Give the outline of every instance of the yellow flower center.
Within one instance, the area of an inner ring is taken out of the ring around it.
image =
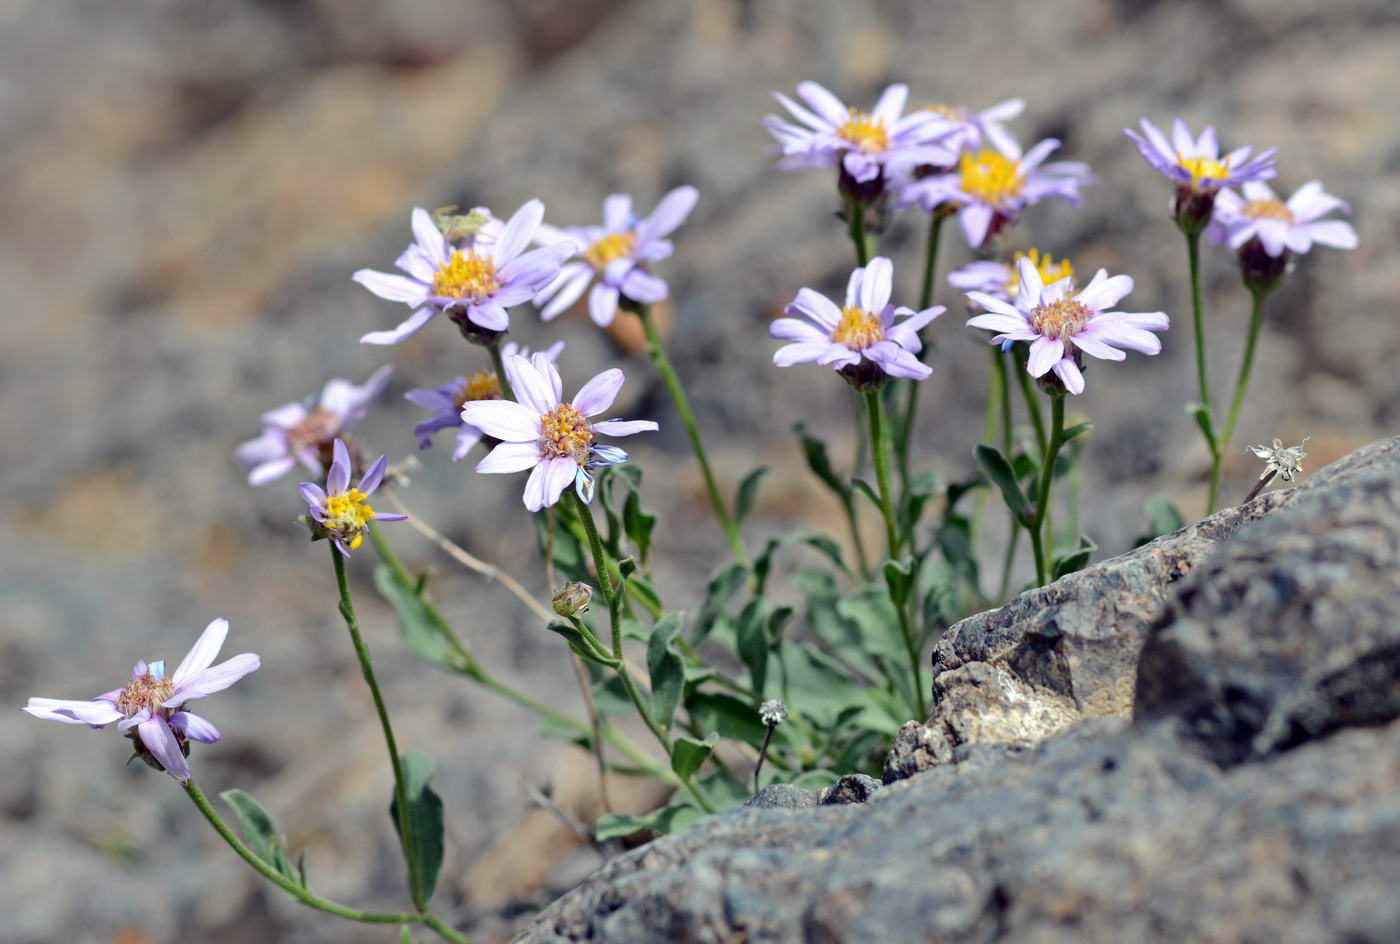
[[[1019,290],[1019,278],[1015,277],[1016,264],[1022,257],[1026,258],[1034,265],[1041,277],[1043,283],[1047,285],[1065,278],[1073,278],[1074,270],[1068,259],[1062,259],[1059,263],[1055,263],[1051,254],[1047,253],[1042,255],[1037,248],[1031,248],[1023,253],[1019,251],[1014,253],[1011,269],[1012,277],[1007,286],[1007,293],[1014,301]]]
[[[1080,332],[1094,313],[1081,303],[1070,298],[1064,298],[1051,304],[1037,306],[1030,314],[1030,325],[1042,336],[1059,340],[1065,340]]]
[[[878,316],[857,307],[846,307],[836,328],[831,335],[831,340],[855,351],[861,351],[886,338],[883,325]]]
[[[634,250],[637,237],[634,231],[628,231],[605,235],[589,246],[583,254],[586,261],[598,271],[603,271],[609,263],[617,259],[629,257]]]
[[[1228,177],[1230,169],[1228,159],[1224,162],[1211,158],[1202,157],[1188,158],[1182,159],[1178,153],[1178,164],[1192,174],[1191,184],[1193,188],[1197,187],[1202,180],[1224,181]]]
[[[367,496],[357,488],[352,488],[342,494],[328,496],[325,505],[325,516],[321,524],[326,530],[334,533],[343,539],[348,538],[348,544],[351,550],[358,549],[363,542],[363,533],[376,514],[367,501]]]
[[[570,457],[580,465],[586,463],[594,438],[591,425],[583,414],[569,403],[563,403],[541,417],[541,434],[538,443],[541,455],[546,458]]]
[[[995,208],[1002,206],[1008,199],[1019,193],[1022,183],[1019,161],[1009,159],[994,149],[986,148],[975,154],[964,152],[960,159],[960,189],[980,202]]]
[[[489,297],[498,290],[499,284],[493,260],[488,256],[479,255],[474,249],[464,254],[461,250],[454,250],[448,262],[442,266],[434,277],[432,285],[433,294],[437,296],[480,301]]]
[[[498,400],[503,398],[498,378],[494,372],[476,372],[466,379],[464,383],[460,385],[458,393],[454,399],[459,410],[468,402],[487,400]]]
[[[855,146],[862,153],[880,153],[888,150],[890,143],[889,135],[884,125],[883,119],[876,119],[868,114],[851,109],[849,120],[836,131],[839,137]]]
[[[1265,218],[1281,220],[1290,223],[1294,223],[1294,215],[1282,201],[1275,199],[1260,200],[1249,201],[1241,208],[1241,212],[1246,216],[1253,219],[1261,219]]]
[[[329,443],[338,431],[341,423],[340,417],[330,410],[323,407],[318,407],[311,411],[299,422],[286,432],[289,449],[294,455],[307,448],[320,446]]]
[[[148,670],[144,675],[132,678],[116,697],[116,706],[128,718],[134,716],[144,708],[148,708],[154,713],[161,711],[161,703],[171,698],[174,694],[175,684],[171,679],[154,677]]]
[[[932,113],[951,120],[960,121],[963,119],[963,110],[958,106],[941,103],[931,103],[924,106],[921,110]]]

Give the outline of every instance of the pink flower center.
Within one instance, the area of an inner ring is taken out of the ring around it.
[[[341,427],[341,417],[325,407],[317,407],[286,432],[290,452],[296,454],[313,447],[318,448],[329,444]]]
[[[831,341],[845,346],[854,351],[861,351],[886,338],[884,327],[879,317],[865,310],[855,307],[846,307],[836,328],[831,335]]]
[[[585,416],[569,403],[563,403],[541,417],[541,435],[537,443],[542,457],[548,459],[568,456],[581,465],[587,461],[594,437],[591,425]]]
[[[161,703],[171,698],[174,693],[175,686],[172,680],[164,678],[157,679],[148,671],[141,676],[135,677],[121,690],[116,699],[116,706],[128,718],[135,716],[144,708],[148,708],[154,714],[162,712]]]
[[[868,114],[850,108],[850,117],[836,132],[839,137],[851,144],[862,153],[881,153],[889,149],[890,139],[883,120],[874,118]]]
[[[637,239],[635,231],[607,234],[591,244],[583,253],[584,258],[595,270],[602,272],[609,263],[617,259],[630,257],[634,251]]]
[[[1240,210],[1244,215],[1252,219],[1272,219],[1281,220],[1291,224],[1295,221],[1293,214],[1283,202],[1277,199],[1265,199],[1246,202]]]
[[[1085,326],[1094,313],[1088,307],[1071,298],[1064,298],[1052,303],[1038,306],[1032,310],[1029,320],[1034,330],[1042,336],[1057,340],[1065,340],[1079,333]]]
[[[474,249],[464,254],[461,250],[455,250],[448,262],[441,267],[433,279],[432,290],[435,296],[481,301],[493,295],[500,288],[494,263],[490,256],[478,254]]]

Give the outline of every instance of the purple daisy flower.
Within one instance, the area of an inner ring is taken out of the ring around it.
[[[570,245],[552,245],[526,252],[543,218],[544,208],[542,202],[533,199],[522,206],[498,232],[481,233],[462,249],[450,243],[425,209],[415,207],[411,219],[415,241],[395,262],[407,276],[361,268],[352,278],[383,299],[405,303],[416,311],[393,330],[366,333],[360,343],[384,345],[397,344],[420,329],[439,312],[448,311],[464,329],[498,332],[508,329],[507,309],[530,299],[555,276],[563,262],[574,252]]]
[[[777,318],[769,328],[772,337],[793,342],[779,349],[772,358],[775,365],[783,367],[807,361],[830,365],[853,383],[863,385],[879,381],[886,375],[917,380],[928,378],[933,370],[915,356],[922,348],[918,332],[947,309],[940,305],[918,312],[889,304],[892,292],[892,264],[888,258],[876,257],[865,267],[854,270],[848,282],[844,309],[810,288],[802,288],[784,312],[802,317]]]
[[[1014,305],[983,291],[968,292],[968,298],[990,312],[968,319],[967,325],[1000,332],[991,342],[1030,341],[1027,370],[1036,379],[1052,370],[1070,393],[1077,395],[1084,391],[1081,352],[1102,359],[1120,361],[1126,357],[1120,347],[1155,356],[1161,349],[1160,340],[1150,332],[1167,330],[1170,319],[1162,312],[1134,313],[1107,311],[1133,289],[1133,280],[1127,275],[1110,276],[1101,268],[1083,290],[1074,295],[1073,278],[1063,278],[1046,286],[1034,262],[1024,257],[1017,262],[1018,279]]]
[[[332,441],[352,423],[363,418],[366,405],[383,391],[392,373],[392,367],[387,365],[378,370],[360,387],[338,377],[327,382],[316,405],[312,408],[303,403],[290,403],[262,414],[263,431],[257,438],[244,442],[234,451],[235,460],[249,470],[248,480],[251,485],[260,486],[280,478],[299,462],[311,473],[320,476],[329,460]]]
[[[368,498],[381,483],[387,463],[386,457],[381,455],[365,472],[356,488],[349,487],[351,472],[351,459],[343,441],[336,439],[333,445],[334,458],[328,473],[325,490],[313,482],[300,482],[299,489],[308,506],[310,527],[315,535],[333,540],[338,551],[348,559],[351,550],[359,549],[371,521],[389,522],[405,520],[407,515],[378,513],[368,504]]]
[[[1061,143],[1055,139],[1045,139],[1024,153],[1008,133],[987,138],[991,145],[975,152],[965,151],[959,156],[956,170],[915,180],[903,186],[896,202],[896,208],[917,205],[931,214],[941,207],[956,206],[961,226],[970,246],[976,248],[1018,216],[1025,208],[1045,199],[1060,199],[1076,207],[1081,204],[1080,188],[1096,182],[1085,163],[1077,162],[1043,162]]]
[[[560,229],[542,224],[536,239],[546,245],[569,242],[581,248],[582,260],[567,263],[535,299],[546,322],[570,307],[592,285],[588,300],[591,318],[604,328],[614,319],[620,296],[648,306],[668,297],[668,284],[647,271],[644,265],[671,257],[674,247],[666,237],[685,221],[698,199],[698,191],[690,185],[670,190],[648,217],[638,219],[632,211],[632,198],[625,194],[612,194],[603,203],[603,225]]]
[[[485,400],[500,400],[502,396],[499,380],[494,372],[482,371],[433,389],[416,389],[408,391],[404,397],[419,407],[432,411],[434,415],[416,425],[413,432],[419,437],[419,447],[425,449],[431,447],[433,434],[443,429],[454,428],[458,430],[452,461],[460,461],[485,435],[479,428],[465,423],[461,416],[464,403]],[[502,347],[502,356],[517,354],[528,357],[529,350],[507,341]],[[565,345],[560,340],[544,351],[551,361],[555,361]]]
[[[1239,250],[1253,239],[1258,240],[1267,256],[1278,258],[1288,251],[1300,254],[1308,252],[1314,243],[1341,249],[1354,249],[1359,243],[1355,229],[1343,220],[1320,218],[1335,210],[1351,212],[1345,202],[1323,190],[1321,182],[1314,180],[1299,187],[1286,203],[1280,200],[1269,186],[1259,181],[1248,181],[1243,186],[1243,197],[1228,189],[1219,191],[1209,232],[1214,242]]]
[[[772,94],[800,124],[769,114],[762,123],[779,142],[783,156],[779,166],[782,170],[838,166],[858,184],[873,182],[882,175],[925,164],[943,165],[953,162],[955,153],[935,142],[955,130],[943,117],[925,109],[903,114],[909,88],[901,83],[887,87],[869,114],[848,107],[821,85],[809,81],[798,84],[797,93],[808,108],[779,93]]]
[[[923,110],[937,115],[951,126],[950,133],[939,144],[955,153],[979,150],[985,141],[989,141],[1001,151],[1015,150],[1017,146],[1014,138],[1005,127],[1003,123],[1021,115],[1026,104],[1023,99],[1014,98],[999,103],[977,113],[964,106],[937,104],[925,106]]]
[[[182,708],[188,701],[203,698],[227,688],[260,667],[260,657],[251,653],[239,654],[218,665],[212,665],[227,636],[228,620],[216,619],[210,623],[170,677],[165,677],[163,660],[136,662],[130,681],[122,688],[107,692],[90,701],[30,698],[23,711],[35,717],[67,724],[85,724],[97,729],[116,721],[119,730],[132,740],[136,753],[183,782],[192,777],[186,759],[190,740],[213,744],[222,738],[218,730],[206,719]]]
[[[1016,266],[1021,258],[1027,258],[1037,268],[1043,283],[1048,284],[1074,275],[1074,270],[1068,259],[1062,259],[1057,263],[1049,253],[1042,254],[1036,247],[1022,252],[1017,250],[1010,264],[996,261],[978,261],[970,263],[950,273],[947,278],[950,285],[964,293],[975,291],[985,293],[1008,302],[1013,300],[1019,287]]]
[[[1221,158],[1214,126],[1207,126],[1198,138],[1193,138],[1185,122],[1178,117],[1172,124],[1170,140],[1154,125],[1144,118],[1140,120],[1142,135],[1130,129],[1123,130],[1135,143],[1140,153],[1155,170],[1193,193],[1210,193],[1224,186],[1270,179],[1275,176],[1275,148],[1270,148],[1250,158],[1253,148],[1246,146],[1237,149]]]
[[[589,380],[568,403],[562,400],[562,381],[554,362],[545,353],[536,353],[529,359],[516,355],[504,357],[505,372],[518,400],[471,401],[463,406],[463,421],[502,441],[474,469],[481,473],[507,473],[532,470],[524,491],[524,505],[532,512],[556,503],[570,484],[585,502],[591,502],[595,480],[591,470],[627,461],[627,454],[619,448],[596,444],[596,435],[625,436],[660,428],[654,421],[609,420],[590,424],[590,418],[609,410],[625,379],[622,371],[614,368],[603,372]]]

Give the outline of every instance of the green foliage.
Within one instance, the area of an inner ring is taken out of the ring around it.
[[[421,579],[416,587],[406,584],[388,567],[381,565],[375,568],[374,582],[381,595],[395,611],[400,637],[407,649],[426,662],[449,671],[462,672],[466,669],[463,659],[450,645],[437,623],[432,618],[427,608]]]
[[[293,867],[276,826],[264,807],[249,794],[239,789],[229,789],[220,794],[221,799],[232,808],[243,830],[245,843],[253,854],[280,874],[299,885],[305,887],[304,867],[301,863]]]
[[[1144,503],[1144,514],[1148,522],[1148,531],[1135,540],[1134,546],[1145,544],[1163,535],[1171,533],[1185,526],[1186,522],[1181,512],[1173,502],[1162,496],[1153,496]]]
[[[406,798],[407,821],[412,841],[407,853],[412,859],[419,877],[423,903],[431,897],[436,885],[444,854],[444,810],[442,800],[428,784],[436,766],[427,754],[417,750],[411,750],[402,755],[401,760]],[[397,833],[400,826],[398,799],[396,795],[390,803],[390,815]]]
[[[682,658],[676,648],[676,641],[681,631],[682,613],[669,613],[657,623],[648,642],[646,657],[652,691],[651,708],[655,721],[664,728],[669,728],[681,697],[685,682],[685,671]]]

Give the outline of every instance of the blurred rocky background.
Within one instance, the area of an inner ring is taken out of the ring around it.
[[[825,174],[777,175],[759,118],[776,108],[768,93],[816,78],[853,103],[871,102],[888,81],[909,81],[913,100],[987,105],[1019,94],[1030,106],[1012,128],[1024,142],[1052,134],[1101,178],[1080,211],[1055,204],[1030,212],[1021,235],[1090,271],[1101,265],[1137,278],[1129,308],[1173,315],[1163,356],[1096,368],[1075,408],[1091,418],[1084,524],[1107,554],[1122,551],[1143,528],[1142,500],[1163,493],[1199,513],[1208,458],[1182,408],[1194,393],[1184,250],[1165,212],[1169,191],[1119,130],[1141,117],[1216,124],[1226,145],[1279,146],[1281,191],[1317,177],[1354,206],[1359,250],[1315,250],[1271,304],[1226,495],[1243,495],[1257,471],[1246,443],[1310,436],[1311,469],[1397,427],[1400,169],[1400,10],[1384,0],[1176,2],[1073,0],[1045,4],[714,0],[627,3],[604,0],[127,0],[11,0],[0,6],[0,432],[5,544],[0,559],[0,700],[16,711],[0,734],[0,942],[391,941],[397,930],[347,925],[285,901],[218,844],[170,779],[131,765],[117,735],[42,724],[17,713],[26,696],[87,697],[115,686],[137,657],[177,659],[213,615],[233,621],[228,652],[259,651],[264,668],[208,707],[226,740],[194,756],[205,789],[247,788],[274,812],[322,893],[366,907],[399,909],[405,898],[385,808],[390,787],[371,707],[334,608],[331,568],[296,528],[295,478],[252,491],[228,457],[266,409],[316,392],[331,375],[361,380],[386,361],[396,365],[391,391],[362,428],[368,446],[398,458],[416,451],[405,388],[436,385],[484,360],[441,323],[393,350],[358,346],[359,334],[396,323],[405,312],[349,282],[359,266],[386,268],[407,241],[410,207],[486,203],[503,215],[537,195],[556,224],[593,221],[606,193],[629,190],[645,208],[672,185],[695,183],[703,197],[663,274],[672,282],[671,346],[729,488],[753,465],[772,466],[751,527],[754,537],[798,521],[839,531],[837,506],[806,477],[788,427],[800,418],[847,449],[851,413],[841,385],[822,369],[772,369],[766,323],[801,285],[836,290],[851,264]],[[363,617],[403,742],[434,754],[448,811],[449,853],[438,903],[456,924],[485,941],[502,941],[602,859],[528,799],[527,784],[590,816],[589,764],[495,697],[420,664],[400,648],[363,556],[353,567]],[[663,433],[634,445],[663,521],[658,554],[670,603],[688,607],[725,551],[668,400],[624,334],[607,339],[577,314],[545,327],[524,307],[512,319],[522,341],[567,338],[566,387],[615,362],[629,371],[625,413],[659,418]],[[398,525],[396,543],[476,648],[504,677],[565,710],[580,711],[564,650],[519,604]],[[516,478],[475,478],[439,443],[404,500],[470,551],[506,566],[544,596]],[[966,472],[980,425],[986,358],[961,324],[961,304],[942,288],[937,371],[923,393],[918,460],[950,476]],[[1223,391],[1237,361],[1248,309],[1229,258],[1212,250],[1205,262],[1213,383]],[[898,221],[884,239],[907,298],[916,290],[917,221]],[[968,258],[955,236],[942,271]]]

